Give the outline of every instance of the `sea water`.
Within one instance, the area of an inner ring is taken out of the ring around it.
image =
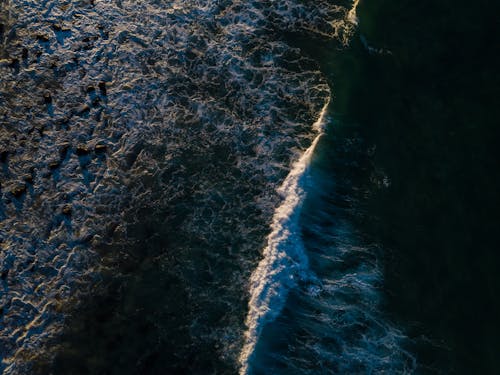
[[[383,281],[378,249],[363,243],[334,200],[335,177],[324,170],[329,150],[321,145],[334,130],[331,105],[336,95],[317,62],[286,40],[290,32],[306,38],[335,40],[339,48],[348,43],[357,22],[355,2],[252,1],[42,1],[11,1],[2,4],[2,55],[0,89],[2,104],[2,199],[0,205],[2,245],[2,369],[5,374],[28,373],[256,373],[406,372],[412,369],[413,359],[401,346],[405,333],[385,319],[379,308],[379,286]]]

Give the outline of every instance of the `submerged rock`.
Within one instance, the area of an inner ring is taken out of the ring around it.
[[[80,156],[86,155],[90,152],[87,146],[83,144],[79,144],[76,148],[76,154]]]
[[[21,197],[26,191],[26,185],[22,183],[18,183],[12,187],[10,191],[13,196],[17,198]]]

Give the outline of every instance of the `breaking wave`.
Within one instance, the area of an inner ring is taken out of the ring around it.
[[[250,278],[250,298],[246,323],[245,342],[240,355],[240,374],[306,374],[371,373],[378,372],[409,373],[415,370],[416,360],[404,347],[407,337],[387,320],[379,310],[381,298],[379,288],[382,283],[382,272],[380,268],[380,249],[362,243],[332,200],[326,198],[336,190],[326,157],[315,165],[311,176],[311,159],[327,125],[328,99],[313,127],[318,133],[312,144],[295,163],[278,191],[282,196],[282,201],[275,211],[267,244],[262,253],[262,259]],[[358,1],[354,1],[344,20],[334,21],[346,30],[358,25],[357,10]],[[349,42],[348,38],[340,40],[345,44]]]
[[[301,239],[299,221],[300,210],[304,199],[304,181],[307,177],[307,170],[316,145],[321,137],[329,101],[327,101],[313,127],[319,133],[310,146],[293,166],[290,172],[278,190],[283,197],[283,201],[274,213],[268,243],[263,252],[263,258],[250,278],[250,298],[248,315],[246,320],[247,330],[245,334],[245,343],[240,356],[241,374],[248,374],[248,363],[263,327],[268,322],[274,320],[279,313],[286,299],[288,290],[297,285],[297,281],[308,277],[308,263]]]
[[[89,0],[9,0],[0,3],[0,246],[1,293],[0,298],[0,370],[5,374],[33,373],[42,362],[46,373],[55,372],[50,365],[63,351],[72,358],[65,363],[102,367],[92,371],[106,373],[106,366],[119,366],[93,357],[113,354],[92,351],[109,344],[107,335],[96,334],[86,351],[72,349],[70,342],[61,343],[61,337],[98,290],[106,290],[106,283],[119,283],[120,298],[129,298],[126,303],[114,305],[115,317],[125,317],[127,329],[141,330],[139,344],[112,341],[113,350],[126,352],[133,345],[130,355],[121,356],[122,373],[143,371],[151,366],[194,373],[247,371],[247,364],[265,324],[273,320],[283,308],[287,291],[311,277],[299,235],[298,218],[304,195],[303,183],[311,156],[320,136],[331,91],[315,62],[285,42],[285,34],[290,32],[348,42],[356,12],[325,0],[306,2],[295,0],[262,1],[216,0],[167,1]],[[152,290],[158,293],[150,299],[161,302],[149,307],[130,296]],[[171,352],[176,351],[164,364],[156,353]],[[155,328],[145,334],[141,329],[149,323]]]
[[[308,4],[297,1],[223,1],[203,0],[181,1],[51,1],[12,0],[2,3],[0,106],[1,189],[0,212],[2,292],[1,366],[5,374],[25,372],[37,361],[51,361],[59,349],[57,339],[64,330],[66,317],[102,283],[102,274],[130,272],[130,263],[139,264],[150,255],[146,246],[156,238],[150,231],[161,230],[169,234],[168,245],[154,254],[162,260],[162,268],[183,286],[186,310],[178,312],[185,350],[195,356],[205,348],[217,347],[217,357],[236,366],[243,331],[245,288],[278,198],[276,188],[288,173],[291,160],[309,147],[315,135],[310,125],[328,95],[328,88],[315,63],[285,43],[279,35],[291,31],[332,37],[343,32],[329,21],[345,16],[346,9],[320,1]],[[211,311],[196,310],[197,305],[211,306]]]

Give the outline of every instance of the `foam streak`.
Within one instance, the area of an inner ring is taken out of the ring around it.
[[[348,13],[348,21],[352,23],[354,25],[358,25],[359,19],[358,21],[357,12],[357,7],[359,3],[359,0],[355,0],[353,1],[353,5],[352,7]]]

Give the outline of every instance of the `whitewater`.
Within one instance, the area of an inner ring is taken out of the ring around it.
[[[323,136],[332,92],[317,62],[289,43],[288,36],[294,33],[306,38],[336,40],[340,49],[352,36],[355,13],[349,6],[323,1],[177,1],[52,1],[13,0],[1,2],[0,59],[0,242],[1,292],[0,370],[5,374],[123,373],[249,373],[262,332],[284,313],[289,297],[304,284],[326,285],[324,278],[310,268],[307,246],[301,239],[301,207],[306,200],[308,175],[314,152]]]
[[[327,126],[332,126],[333,121],[329,118],[331,99],[331,93],[312,128],[318,133],[311,145],[293,165],[288,175],[278,190],[283,200],[275,211],[266,245],[262,252],[262,259],[252,274],[249,282],[250,298],[246,323],[245,341],[239,357],[240,375],[257,374],[269,371],[276,373],[301,373],[329,373],[379,372],[410,373],[415,369],[416,360],[403,346],[406,339],[404,333],[387,321],[379,309],[381,296],[378,287],[383,281],[379,249],[361,244],[349,223],[338,214],[339,209],[328,202],[322,202],[321,198],[330,195],[336,188],[324,160],[316,163],[314,170],[315,177],[311,176],[311,162]],[[345,23],[353,27],[358,26],[357,7],[360,2],[356,0],[346,14]],[[284,346],[293,347],[296,340],[303,346],[301,358],[289,350],[277,349]],[[302,210],[309,193],[313,197],[306,212]],[[312,233],[313,239],[304,244],[303,233]],[[266,328],[274,332],[261,339],[262,332]],[[315,268],[310,267],[309,256],[314,260]],[[329,340],[337,343],[333,346],[323,344]],[[349,39],[344,37],[341,42],[348,45]],[[256,350],[259,343],[263,348],[260,353]],[[273,349],[278,341],[283,344]],[[346,269],[345,264],[354,264]],[[295,337],[288,332],[297,332]],[[306,339],[297,337],[303,336],[307,332]],[[331,223],[329,228],[324,222]],[[287,301],[292,291],[293,296]]]
[[[318,134],[310,146],[294,164],[290,172],[278,190],[284,200],[275,211],[267,246],[263,252],[263,258],[252,275],[250,281],[250,298],[248,315],[246,319],[246,325],[248,329],[245,334],[245,344],[241,352],[240,359],[241,367],[240,374],[247,374],[249,369],[249,361],[263,327],[268,321],[272,321],[280,312],[288,291],[296,285],[298,279],[307,277],[308,260],[301,242],[298,220],[304,197],[304,181],[307,177],[307,171],[315,148],[321,136],[329,103],[329,99],[321,110],[318,120],[313,124],[313,128]]]

